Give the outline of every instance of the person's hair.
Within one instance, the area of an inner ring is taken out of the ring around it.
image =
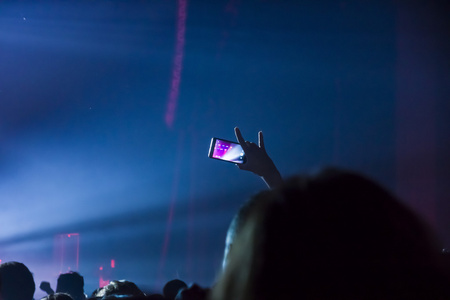
[[[263,200],[258,198],[253,197],[248,200],[240,207],[238,211],[234,216],[231,222],[227,231],[225,243],[224,255],[222,264],[222,268],[225,269],[228,262],[229,253],[232,251],[232,245],[235,239],[240,233],[244,225],[249,217],[252,210],[255,207]]]
[[[58,278],[57,283],[56,293],[65,293],[70,295],[75,300],[81,299],[85,299],[84,290],[84,278],[77,272],[70,272],[68,273],[60,274]]]
[[[244,223],[241,232],[236,236],[227,267],[213,292],[213,300],[257,300],[301,298],[314,299],[356,298],[360,299],[411,298],[435,299],[444,293],[445,280],[436,264],[437,248],[426,226],[409,210],[378,184],[356,173],[328,168],[315,176],[292,178],[279,188],[256,195],[253,200],[254,205]]]
[[[74,300],[69,294],[65,293],[55,293],[53,294],[48,295],[45,297],[40,299],[43,300]]]
[[[237,213],[234,216],[231,222],[227,231],[227,239],[229,239],[233,241],[237,235],[241,232],[243,226],[247,220],[253,208],[253,207],[257,206],[258,202],[256,198],[251,198],[245,202],[239,209]]]
[[[13,261],[0,264],[0,275],[2,279],[2,287],[0,293],[2,297],[2,300],[32,300],[35,290],[35,284],[32,273],[30,271],[23,263]]]
[[[140,296],[145,296],[145,294],[138,288],[136,284],[130,281],[124,280],[112,280],[110,283],[97,291],[94,296],[97,297],[101,297],[117,295]]]

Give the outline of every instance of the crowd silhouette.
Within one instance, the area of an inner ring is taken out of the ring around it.
[[[247,157],[247,163],[238,167],[260,176],[270,188],[260,192],[244,203],[231,222],[226,237],[222,271],[211,290],[194,284],[190,286],[178,279],[168,281],[160,294],[146,295],[135,283],[125,280],[115,280],[89,294],[85,294],[83,277],[74,271],[59,276],[55,293],[48,282],[42,282],[39,287],[48,294],[44,299],[71,300],[96,299],[213,300],[324,299],[450,299],[450,267],[448,253],[442,252],[435,236],[422,220],[389,192],[371,179],[355,172],[334,168],[326,168],[315,174],[295,176],[284,181],[265,148],[263,134],[259,131],[257,144],[245,140],[239,129],[235,128],[236,137]],[[35,284],[31,271],[21,262],[7,262],[0,265],[0,300],[32,300],[35,292]]]

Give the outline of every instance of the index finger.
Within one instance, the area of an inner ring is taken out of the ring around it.
[[[247,150],[247,146],[243,137],[238,127],[235,127],[235,134],[238,141],[241,146],[244,150],[244,153],[246,148]]]
[[[258,134],[258,138],[259,146],[261,149],[265,150],[265,147],[263,135],[262,131],[259,131]]]

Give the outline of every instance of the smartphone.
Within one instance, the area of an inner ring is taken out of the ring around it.
[[[211,140],[208,157],[237,164],[242,164],[246,162],[245,154],[242,148],[239,143],[213,137]]]

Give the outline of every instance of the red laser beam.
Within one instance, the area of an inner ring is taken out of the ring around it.
[[[182,71],[183,63],[185,40],[186,25],[187,13],[187,0],[178,0],[177,25],[176,42],[174,55],[173,62],[172,77],[165,118],[166,125],[170,128],[172,127],[175,118],[175,114],[178,102],[179,90],[181,79],[181,75]]]

